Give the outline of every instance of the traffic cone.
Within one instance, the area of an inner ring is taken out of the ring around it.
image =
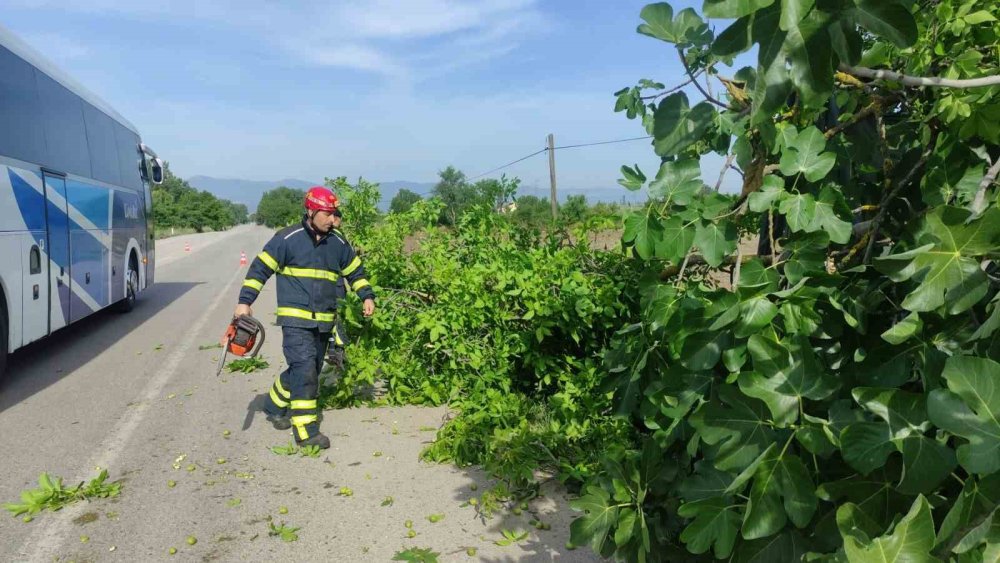
[[[185,252],[190,252],[191,250],[190,243],[185,243]]]
[[[242,266],[246,266],[248,264],[246,255],[244,251],[241,251],[240,261],[240,265]]]

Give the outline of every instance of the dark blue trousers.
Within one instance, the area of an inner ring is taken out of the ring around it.
[[[318,396],[319,374],[322,368],[330,333],[314,329],[282,326],[283,352],[288,368],[279,374],[274,383],[270,392],[270,401],[266,409],[268,414],[278,416],[290,416],[294,435],[297,442],[305,440],[319,433],[318,415],[319,411],[317,401]]]

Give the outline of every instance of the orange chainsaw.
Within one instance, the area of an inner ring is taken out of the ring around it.
[[[265,340],[265,331],[262,323],[250,315],[241,315],[234,318],[228,326],[221,341],[223,352],[217,370],[218,377],[226,363],[227,355],[231,353],[236,356],[243,357],[255,357],[260,350]]]

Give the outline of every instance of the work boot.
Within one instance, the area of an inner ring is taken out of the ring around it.
[[[288,415],[278,415],[267,412],[267,409],[271,402],[269,395],[264,392],[254,397],[249,403],[247,407],[247,413],[243,427],[243,431],[249,429],[252,423],[253,417],[256,412],[264,412],[267,420],[272,424],[275,429],[282,431],[287,430],[291,428],[291,423]]]
[[[285,416],[267,414],[266,418],[272,425],[276,430],[282,431],[289,430],[292,425],[289,417]]]
[[[328,449],[330,446],[330,439],[321,433],[318,433],[307,439],[297,442],[297,446],[318,446],[322,449]]]

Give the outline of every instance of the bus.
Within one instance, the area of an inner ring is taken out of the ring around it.
[[[0,25],[0,377],[4,374],[8,354],[113,304],[125,312],[132,309],[139,293],[154,283],[154,254],[151,185],[163,182],[163,164],[152,149],[142,143],[137,129],[105,102],[94,95]]]

